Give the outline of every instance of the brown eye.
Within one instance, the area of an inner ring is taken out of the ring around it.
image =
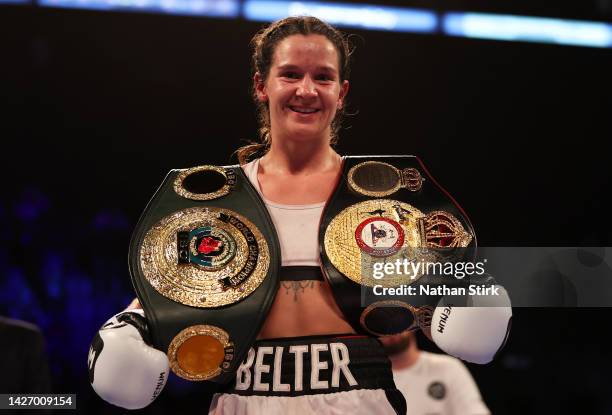
[[[286,72],[282,74],[283,77],[291,79],[299,79],[299,74],[296,72]]]

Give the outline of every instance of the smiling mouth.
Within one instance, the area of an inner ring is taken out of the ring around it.
[[[302,114],[311,114],[319,111],[319,109],[311,108],[301,108],[290,106],[289,105],[289,109],[295,112]]]

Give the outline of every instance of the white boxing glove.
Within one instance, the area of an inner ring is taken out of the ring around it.
[[[434,311],[431,322],[431,336],[436,345],[445,352],[468,362],[483,364],[490,362],[504,345],[509,334],[511,324],[512,314],[510,299],[505,289],[499,285],[494,285],[499,295],[477,295],[468,297],[466,306],[453,306],[451,299],[443,297]]]
[[[169,363],[166,354],[150,346],[146,319],[142,309],[136,309],[117,314],[105,323],[95,337],[89,351],[88,362],[90,382],[93,388],[100,397],[111,404],[128,409],[139,409],[148,405],[160,394],[166,383],[169,371]]]

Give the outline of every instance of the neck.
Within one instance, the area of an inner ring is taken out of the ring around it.
[[[413,366],[418,360],[421,352],[416,346],[416,342],[412,342],[410,346],[406,349],[394,355],[388,356],[392,364],[393,370],[405,369]]]
[[[270,149],[261,160],[260,164],[269,172],[275,174],[308,175],[314,173],[321,173],[333,170],[338,169],[341,164],[341,158],[333,149],[329,144],[329,138],[325,139],[308,141],[284,140],[273,137],[271,144]]]

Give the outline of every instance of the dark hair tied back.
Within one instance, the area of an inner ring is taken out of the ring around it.
[[[266,80],[269,74],[276,46],[284,39],[293,35],[305,35],[316,34],[325,36],[336,48],[339,58],[339,75],[341,83],[349,78],[351,48],[347,39],[342,33],[330,25],[317,18],[309,16],[298,16],[285,18],[271,24],[260,31],[252,38],[251,43],[253,48],[252,63],[253,74],[259,72],[262,80]],[[259,134],[260,142],[242,146],[237,151],[240,164],[246,164],[250,156],[257,153],[265,153],[269,148],[271,142],[269,109],[267,104],[258,101],[254,85],[252,95],[257,107],[259,127]],[[338,109],[331,126],[332,133],[331,144],[335,144],[338,139],[338,133],[344,113],[344,107]]]

